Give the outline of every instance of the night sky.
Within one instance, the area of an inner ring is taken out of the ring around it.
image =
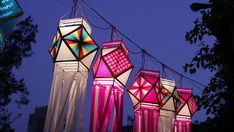
[[[190,4],[196,1],[194,0],[182,0],[178,1],[172,0],[149,0],[145,1],[131,0],[87,0],[87,2],[115,25],[119,29],[145,49],[159,59],[180,72],[183,72],[182,66],[187,62],[189,62],[194,55],[197,48],[188,44],[185,40],[185,33],[193,28],[193,21],[201,14],[192,12],[190,9]],[[31,15],[35,23],[39,25],[39,32],[37,36],[37,43],[33,45],[33,51],[34,53],[30,58],[24,59],[22,66],[16,73],[18,78],[24,78],[27,86],[30,92],[30,104],[16,111],[23,113],[23,116],[15,121],[13,125],[17,132],[23,132],[27,130],[27,126],[29,114],[33,112],[35,107],[47,105],[50,93],[53,76],[53,65],[52,60],[48,52],[49,47],[55,34],[59,19],[62,16],[71,9],[72,0],[18,0],[25,13],[24,16]],[[110,39],[110,30],[102,30],[92,27],[92,36],[101,48],[102,41],[106,41]],[[87,93],[85,123],[85,131],[87,131],[89,127],[89,118],[91,94],[91,88],[93,76],[90,71],[89,81],[87,89]],[[107,27],[109,26],[87,8],[87,7],[82,6],[86,17],[90,20],[91,23],[101,27]],[[128,82],[127,88],[133,82],[136,72],[139,70],[141,62],[141,55],[130,54],[130,58],[134,64],[134,69]],[[126,125],[127,115],[133,115],[133,107],[127,94],[125,91],[124,100],[124,123]],[[189,76],[198,81],[204,84],[207,84],[212,74],[206,71],[200,71],[195,75]],[[146,68],[158,70],[161,68],[158,64],[147,58],[146,59]],[[194,116],[194,120],[199,120],[201,121],[205,119],[204,112],[197,112]],[[125,42],[130,51],[137,52],[140,50],[129,42],[125,40]],[[197,88],[186,81],[185,80],[183,85],[193,87],[194,94],[201,94],[201,91],[197,90]],[[178,80],[178,77],[168,71],[168,78]],[[197,2],[205,2],[201,0],[196,0]]]

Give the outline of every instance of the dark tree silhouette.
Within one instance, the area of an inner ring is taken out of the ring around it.
[[[211,79],[207,87],[204,88],[202,95],[199,101],[201,108],[205,108],[207,113],[212,118],[208,118],[206,122],[200,124],[200,128],[210,128],[210,131],[219,131],[232,130],[232,121],[234,118],[234,0],[210,0],[208,4],[195,3],[191,5],[192,11],[200,11],[202,17],[197,19],[194,22],[195,26],[192,30],[186,33],[186,40],[191,44],[197,44],[200,48],[197,52],[195,56],[190,63],[184,65],[185,71],[189,71],[193,75],[197,70],[202,68],[214,73],[214,75]]]
[[[0,59],[0,131],[2,132],[13,131],[11,124],[16,118],[20,116],[20,114],[11,113],[8,108],[9,103],[10,104],[14,104],[18,106],[18,108],[23,105],[28,105],[29,101],[28,97],[29,93],[23,79],[17,80],[13,71],[13,69],[19,69],[23,59],[23,58],[31,57],[32,53],[31,45],[36,42],[36,33],[38,32],[37,27],[37,25],[33,24],[33,21],[31,17],[27,17],[27,18],[23,20],[18,22],[13,31],[9,34],[5,48],[2,53]]]

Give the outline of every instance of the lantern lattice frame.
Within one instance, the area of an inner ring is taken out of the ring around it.
[[[150,103],[160,105],[160,99],[161,101],[159,94],[160,96],[160,91],[159,91],[161,86],[160,79],[160,75],[159,71],[150,70],[140,69],[137,75],[136,74],[136,79],[133,83],[128,89],[128,92],[132,101],[134,108],[135,108],[139,105],[145,102],[146,103]],[[145,87],[145,89],[142,88],[144,87],[140,85],[144,85]],[[152,102],[149,98],[154,99]],[[155,96],[155,98],[152,98],[152,96]],[[141,91],[136,91],[139,90]],[[136,93],[137,92],[139,93]],[[138,95],[135,95],[136,94]]]
[[[92,38],[90,34],[91,33],[91,29],[90,27],[84,18],[73,18],[75,19],[70,19],[60,20],[60,24],[58,28],[57,27],[57,32],[54,38],[51,46],[49,52],[54,62],[54,63],[59,62],[70,62],[77,61],[79,62],[77,66],[78,68],[84,66],[88,70],[89,70],[92,63],[92,61],[95,57],[99,48],[95,41]],[[68,33],[65,29],[69,27],[70,32],[69,30]]]

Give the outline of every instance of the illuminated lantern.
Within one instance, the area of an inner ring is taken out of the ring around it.
[[[161,86],[160,81],[160,75],[158,71],[149,70],[141,69],[137,74],[135,82],[128,88],[128,92],[132,102],[133,103],[135,120],[134,125],[134,132],[158,132],[158,124],[160,113],[159,109],[160,101],[159,90]]]
[[[45,123],[44,132],[60,132],[64,131],[69,132],[75,132],[77,127],[78,105],[80,110],[79,117],[80,118],[79,123],[80,124],[79,129],[83,131],[84,110],[86,91],[86,87],[88,76],[88,72],[94,58],[98,49],[97,45],[91,37],[91,28],[83,18],[76,18],[70,19],[60,20],[58,30],[54,38],[53,42],[49,51],[53,59],[54,63],[54,75],[53,80],[47,113],[46,121]]]
[[[11,32],[11,31],[17,22],[19,18],[19,16],[23,15],[23,12],[18,3],[16,0],[1,0],[0,3],[0,29],[5,37],[6,36]]]
[[[196,111],[197,110],[197,106],[193,96],[192,94],[192,90],[190,89],[181,88],[177,88],[178,93],[179,97],[179,102],[181,103],[177,106],[176,115],[176,119],[174,125],[174,132],[191,132],[191,119],[193,115]]]
[[[125,45],[122,40],[116,40],[112,41],[103,43],[102,51],[93,67],[94,76],[94,80],[92,90],[92,100],[91,104],[90,123],[90,132],[106,132],[109,125],[111,121],[110,122],[113,113],[112,128],[112,132],[122,132],[123,108],[123,98],[124,88],[126,84],[132,70],[133,66],[131,62],[128,57],[128,51]]]
[[[177,100],[175,93],[176,95],[176,86],[175,81],[165,79],[161,78],[161,83],[162,85],[160,91],[161,100],[160,107],[160,111],[159,128],[159,132],[171,132],[173,131],[173,127],[175,118],[175,114],[176,108],[175,109],[176,98]]]
[[[3,36],[0,31],[0,56],[1,54],[2,49],[3,50],[5,43],[5,41]]]

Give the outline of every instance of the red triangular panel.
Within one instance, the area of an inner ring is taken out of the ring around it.
[[[151,90],[146,96],[143,101],[147,102],[158,103],[159,103],[158,98],[157,100],[157,95],[154,89],[151,89]]]
[[[96,77],[112,77],[112,76],[109,70],[106,65],[103,61],[104,60],[101,60],[96,74]]]
[[[189,97],[191,96],[191,92],[183,93],[185,92],[177,92],[179,93],[179,97],[180,96],[187,101],[188,101]]]
[[[151,76],[143,76],[146,80],[147,78],[147,82],[148,80],[151,84],[155,84],[158,79],[158,78]]]

